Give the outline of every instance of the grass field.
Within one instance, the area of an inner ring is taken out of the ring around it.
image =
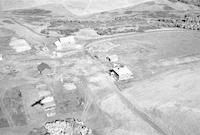
[[[142,110],[164,131],[168,134],[183,135],[196,135],[200,133],[198,126],[200,122],[199,119],[199,100],[198,98],[200,94],[198,90],[199,84],[199,53],[200,49],[199,45],[200,39],[199,32],[189,31],[156,31],[154,32],[144,33],[127,36],[119,38],[106,40],[101,42],[97,42],[89,46],[89,50],[100,59],[100,61],[106,65],[106,56],[114,54],[118,55],[119,59],[118,63],[120,63],[128,66],[138,80],[126,82],[118,83],[123,89],[123,94],[128,100],[134,104],[137,103]],[[120,105],[120,103],[116,103],[119,99],[114,95],[102,101],[102,107],[114,120],[114,116],[116,116],[115,120],[120,119],[118,118],[126,115],[119,115],[124,112],[129,119],[134,117],[132,116],[128,116],[128,110],[125,110],[124,104]],[[122,129],[118,132],[124,132],[129,131],[130,126],[123,126],[121,125],[113,131],[117,132],[117,129]],[[162,64],[163,60],[172,64]],[[197,59],[193,62],[189,61],[195,57]],[[152,130],[144,129],[150,134]],[[106,109],[111,105],[113,108]],[[118,124],[123,121],[117,122]],[[125,121],[125,118],[121,119]],[[138,121],[135,118],[134,121]],[[133,121],[127,121],[131,123]]]
[[[23,126],[27,124],[27,122],[24,108],[22,96],[20,91],[19,88],[13,88],[13,89],[6,91],[5,95],[3,99],[3,102],[6,107],[7,110],[13,121],[16,126]]]
[[[159,67],[162,60],[172,60],[176,58],[178,59],[183,57],[192,56],[198,55],[200,50],[199,44],[200,40],[199,32],[191,31],[168,31],[162,32],[156,31],[158,32],[143,33],[115,39],[101,42],[93,45],[92,44],[90,49],[95,52],[95,53],[102,61],[106,62],[106,56],[116,54],[119,58],[119,63],[121,63],[129,66],[134,73],[136,78],[141,79],[149,76],[157,72]]]

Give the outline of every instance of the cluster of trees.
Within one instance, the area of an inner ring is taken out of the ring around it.
[[[181,2],[186,4],[190,4],[200,7],[200,0],[169,0],[172,2]]]
[[[184,15],[184,17],[175,19],[173,18],[161,18],[157,20],[160,22],[161,26],[168,27],[175,27],[187,29],[198,30],[200,30],[200,15],[196,16],[192,15]]]
[[[97,31],[98,36],[99,35],[111,35],[119,33],[124,33],[133,32],[137,32],[136,28],[122,29],[118,30],[117,28],[97,28],[94,30]]]
[[[46,15],[51,13],[51,11],[50,10],[38,9],[24,9],[20,10],[15,10],[11,12],[18,15]]]

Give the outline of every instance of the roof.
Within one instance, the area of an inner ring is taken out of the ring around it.
[[[51,68],[48,64],[41,62],[43,63],[40,63],[37,67],[38,71],[41,73],[46,69],[51,69]]]
[[[49,97],[45,97],[41,102],[43,104],[54,102],[54,97],[52,96],[47,96]]]
[[[116,67],[112,69],[120,76],[121,75],[127,74],[132,75],[134,74],[129,70],[127,66],[122,66],[124,67]]]
[[[23,39],[21,39],[13,38],[10,42],[9,44],[12,48],[16,50],[16,52],[21,52],[26,51],[31,49],[31,48],[27,41]]]
[[[60,41],[56,41],[54,44],[58,47],[58,46],[62,46],[61,42]]]
[[[75,41],[74,36],[69,36],[65,37],[59,38],[59,40],[61,44],[64,43],[75,43]]]

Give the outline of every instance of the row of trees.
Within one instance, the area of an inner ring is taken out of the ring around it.
[[[175,18],[162,18],[158,19],[158,22],[160,22],[160,25],[166,27],[175,27],[187,29],[198,30],[200,30],[200,15],[196,16],[192,15],[185,15],[184,17],[173,19]]]
[[[190,4],[200,7],[200,0],[169,0],[172,2],[181,2],[186,4]]]

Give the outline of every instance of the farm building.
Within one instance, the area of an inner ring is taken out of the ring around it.
[[[75,40],[74,36],[67,36],[69,37],[64,37],[60,38],[54,43],[57,48],[57,50],[61,50],[65,48],[69,45],[75,44],[76,41]]]
[[[22,39],[12,38],[9,44],[16,52],[22,52],[30,50],[31,48],[29,44],[26,40]]]
[[[46,111],[50,110],[56,107],[55,101],[50,101],[52,102],[48,101],[50,102],[46,102],[43,106],[45,110]]]
[[[42,62],[43,63],[40,63],[37,67],[38,70],[41,75],[42,73],[45,69],[49,69],[50,71],[51,67],[47,64]]]
[[[118,60],[118,56],[116,55],[109,55],[111,56],[107,56],[106,59],[107,60],[110,62],[117,62]]]
[[[41,102],[41,103],[45,105],[46,104],[55,102],[54,101],[54,97],[52,96],[48,96],[44,98]]]
[[[53,96],[49,96],[45,98],[40,102],[43,104],[43,107],[46,112],[47,117],[51,117],[56,115],[56,109],[55,111],[56,105],[56,104]]]
[[[54,43],[57,48],[57,50],[62,50],[63,48],[63,47],[60,41],[57,41]]]
[[[69,37],[65,37],[59,38],[59,40],[61,44],[75,44],[75,40],[74,36],[67,36]]]
[[[109,70],[110,74],[111,75],[117,80],[122,81],[123,80],[127,80],[133,78],[133,73],[129,70],[127,66],[119,66],[115,67],[113,69]]]

